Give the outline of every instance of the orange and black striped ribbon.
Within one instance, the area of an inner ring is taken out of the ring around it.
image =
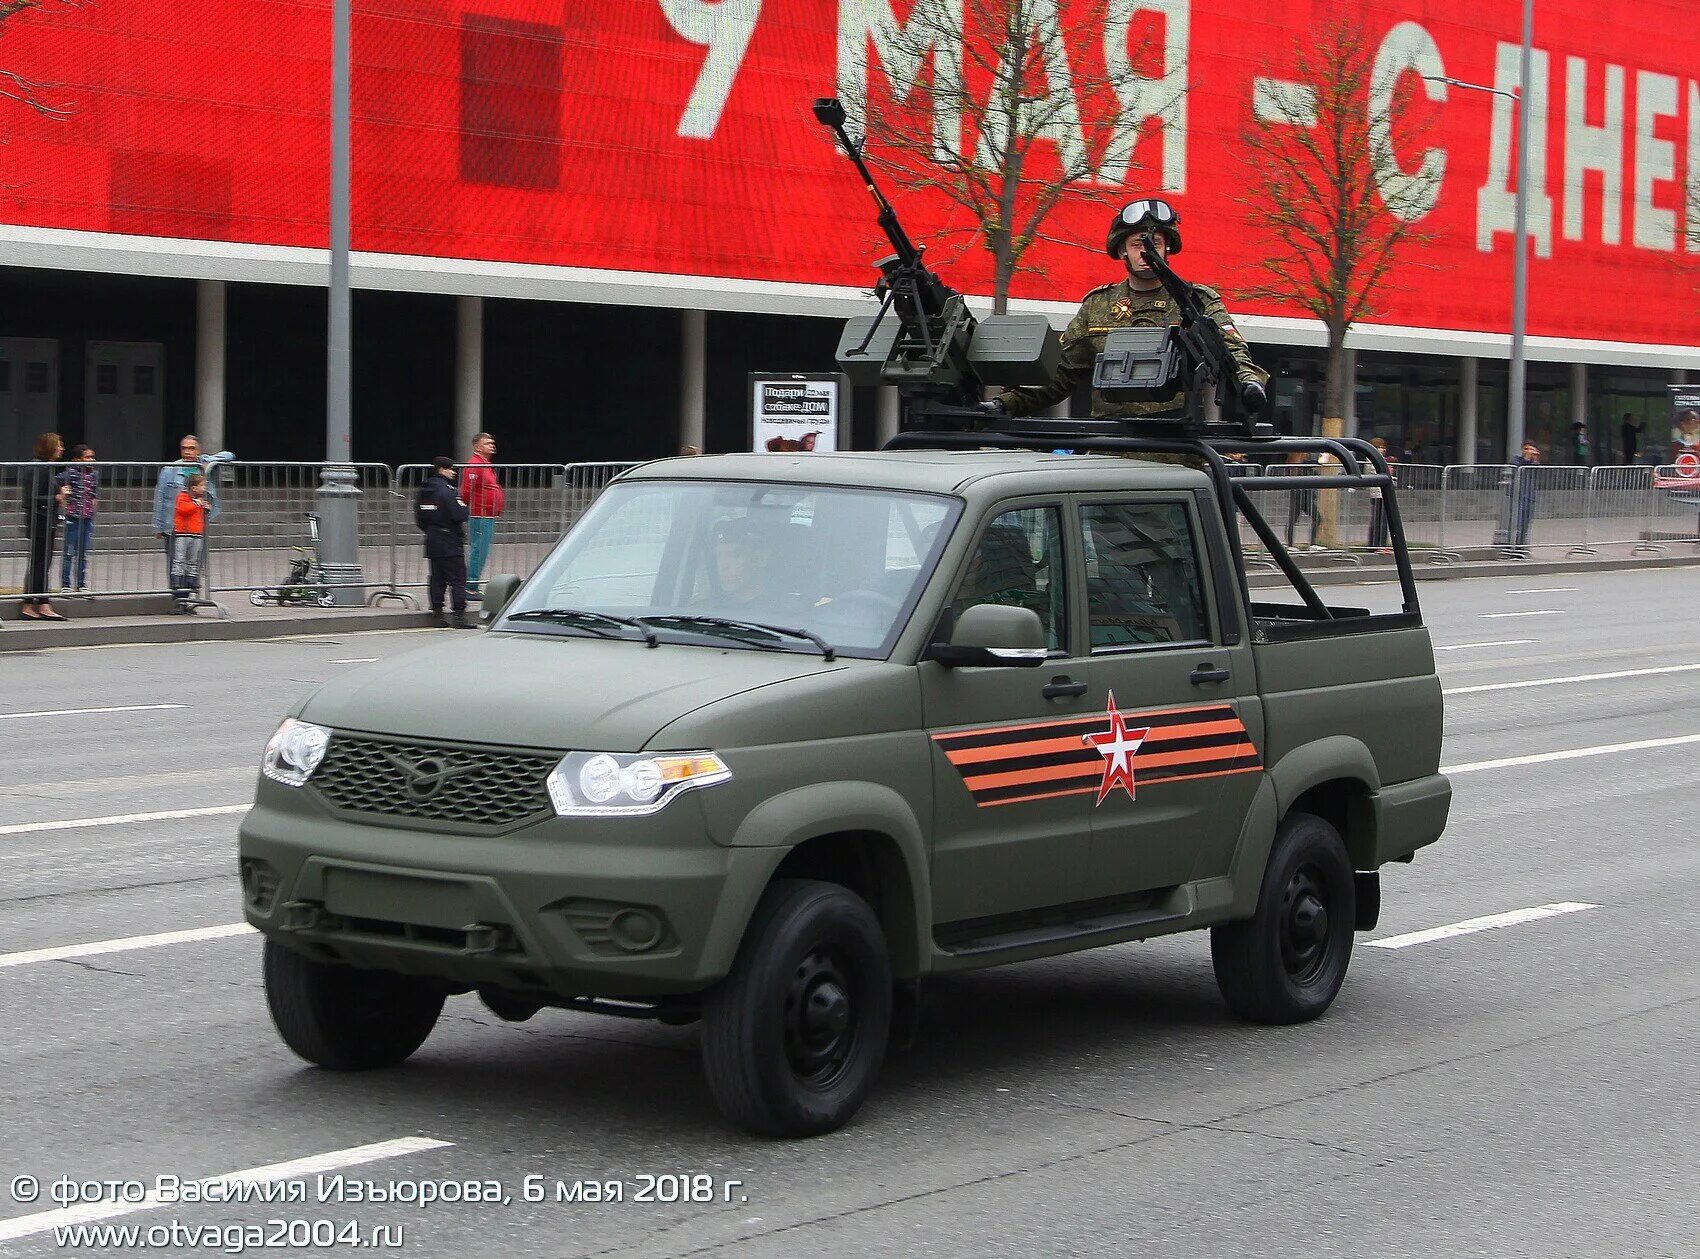
[[[980,806],[1002,805],[1097,791],[1103,779],[1105,757],[1081,736],[1109,730],[1108,713],[1065,721],[982,728],[932,736]],[[1149,729],[1132,761],[1137,787],[1260,770],[1262,761],[1243,724],[1230,706],[1215,705],[1122,714],[1128,727]]]

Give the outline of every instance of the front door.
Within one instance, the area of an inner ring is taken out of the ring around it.
[[[101,460],[152,461],[161,458],[163,434],[163,385],[164,347],[161,343],[98,342],[88,344],[85,385],[85,439]]]
[[[919,666],[932,751],[935,789],[932,866],[933,915],[936,924],[962,923],[1075,900],[1089,840],[1091,796],[1058,783],[1071,771],[1058,761],[1080,747],[1081,717],[1091,714],[1083,660],[1072,658],[1064,516],[1061,503],[1037,503],[1001,510],[984,525],[951,605],[954,614],[981,602],[1033,608],[1043,622],[1053,659],[1043,668],[947,668],[928,661]]]
[[[1169,493],[1082,498],[1078,519],[1084,560],[1088,628],[1094,682],[1109,691],[1103,726],[1089,738],[1103,758],[1104,777],[1094,806],[1085,898],[1092,899],[1166,887],[1225,873],[1260,777],[1257,741],[1262,732],[1250,648],[1242,634],[1225,635],[1213,592],[1208,554],[1199,545],[1204,521],[1192,494]]]
[[[0,462],[26,460],[33,457],[34,442],[40,434],[58,430],[58,344],[56,340],[31,338],[0,338]]]

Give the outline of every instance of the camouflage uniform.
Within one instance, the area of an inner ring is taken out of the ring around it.
[[[1167,291],[1160,288],[1147,292],[1133,289],[1127,278],[1090,291],[1061,337],[1061,364],[1049,385],[1020,387],[1003,393],[1001,400],[1011,416],[1026,416],[1042,411],[1071,396],[1081,382],[1091,379],[1095,357],[1103,351],[1106,334],[1121,328],[1178,325],[1180,315]],[[1218,292],[1204,285],[1194,284],[1202,304],[1221,329],[1235,361],[1239,377],[1266,383],[1269,376],[1253,363],[1245,341],[1236,328]],[[1184,386],[1168,399],[1111,404],[1093,392],[1091,413],[1096,419],[1179,414],[1186,408]]]

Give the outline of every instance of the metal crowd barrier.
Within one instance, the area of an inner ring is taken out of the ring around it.
[[[1525,558],[1539,550],[1594,556],[1606,547],[1629,547],[1632,554],[1669,553],[1680,547],[1700,547],[1700,475],[1679,466],[1603,467],[1393,464],[1412,556],[1446,562],[1478,557]],[[351,464],[359,533],[360,576],[327,578],[312,536],[325,464],[238,461],[206,465],[220,508],[207,530],[200,602],[217,604],[220,596],[286,603],[342,602],[332,596],[354,590],[367,601],[404,597],[427,582],[422,538],[414,520],[414,502],[427,465]],[[95,599],[166,592],[169,562],[153,516],[162,463],[67,461],[49,465],[0,462],[0,597]],[[528,575],[613,478],[634,463],[493,465],[506,499],[479,577],[504,571]],[[1321,561],[1353,563],[1382,549],[1378,498],[1370,491],[1255,491],[1266,520],[1289,544]],[[59,519],[43,589],[30,590],[24,495],[35,476],[67,473],[97,478],[87,551]],[[1236,463],[1232,475],[1292,476],[1313,465]],[[1242,522],[1242,541],[1249,564],[1272,566]]]
[[[1444,471],[1442,479],[1442,502],[1434,561],[1441,563],[1461,561],[1470,553],[1504,546],[1511,526],[1511,466],[1496,464],[1450,465]]]
[[[1663,465],[1653,469],[1645,524],[1644,549],[1664,553],[1677,543],[1700,548],[1700,474],[1693,466]]]
[[[469,581],[480,582],[499,572],[528,576],[614,477],[637,464],[629,462],[581,464],[495,464],[491,468],[502,488],[504,499],[502,514],[493,518],[488,552],[471,547],[477,521],[468,520]],[[433,469],[428,465],[404,465],[396,469],[390,531],[393,540],[390,583],[395,590],[425,587],[429,567],[424,555],[423,538],[414,521],[414,505],[420,486]],[[464,477],[465,464],[457,468],[457,481]]]
[[[353,592],[349,602],[374,602],[396,593],[391,579],[393,540],[388,526],[392,515],[389,498],[393,475],[387,466],[374,463],[335,464],[352,472],[358,539],[358,575],[323,571],[317,528],[325,464],[235,461],[217,468],[221,514],[208,531],[204,589],[209,598],[232,593],[256,604],[300,604],[330,606],[339,602],[338,591]]]

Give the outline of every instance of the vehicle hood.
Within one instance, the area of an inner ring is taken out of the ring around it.
[[[664,726],[702,706],[782,681],[834,671],[845,666],[811,654],[664,644],[651,650],[640,642],[563,636],[489,632],[467,635],[342,675],[311,694],[299,716],[332,728],[408,737],[533,748],[638,751]]]

